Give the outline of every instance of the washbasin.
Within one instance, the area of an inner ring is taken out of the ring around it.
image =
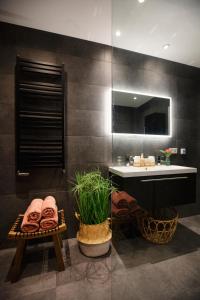
[[[167,165],[156,165],[154,166],[141,167],[127,166],[115,166],[109,167],[109,171],[114,174],[118,175],[122,177],[134,177],[141,176],[160,175],[181,174],[188,173],[196,173],[197,169],[192,167],[188,167],[175,165],[165,166]]]

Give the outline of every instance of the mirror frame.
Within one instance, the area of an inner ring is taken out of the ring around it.
[[[114,124],[113,123],[113,115],[112,115],[114,103],[113,102],[113,91],[116,92],[126,93],[135,94],[140,94],[140,95],[156,97],[165,99],[169,99],[170,104],[169,115],[170,120],[169,121],[169,134],[167,135],[163,135],[147,134],[143,133],[145,134],[126,133],[116,133],[112,131],[113,129],[112,125],[111,126],[111,130],[113,135],[129,136],[133,136],[150,137],[168,138],[172,137],[172,116],[172,98],[169,96],[165,96],[156,94],[146,93],[138,91],[132,90],[126,90],[114,89],[114,88],[111,90],[112,94],[112,100],[111,119],[111,124]]]

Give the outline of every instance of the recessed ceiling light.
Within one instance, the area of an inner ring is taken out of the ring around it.
[[[164,46],[163,44],[163,49],[166,50],[170,47],[170,44],[165,44]]]
[[[115,33],[115,34],[117,37],[121,36],[121,33],[118,29]]]
[[[146,1],[144,0],[138,0],[139,3],[144,3]]]
[[[138,97],[134,97],[133,100],[136,100],[137,98]]]

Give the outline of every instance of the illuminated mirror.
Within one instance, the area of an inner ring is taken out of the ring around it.
[[[171,136],[171,98],[156,96],[145,94],[122,91],[117,90],[113,90],[112,93],[112,133],[124,134],[147,135],[156,135]]]

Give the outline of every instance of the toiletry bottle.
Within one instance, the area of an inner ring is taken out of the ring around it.
[[[140,156],[134,156],[134,161],[133,166],[136,167],[140,167]]]
[[[129,156],[129,165],[132,166],[133,166],[134,160],[133,156]]]
[[[143,167],[145,166],[145,162],[143,153],[142,152],[140,159],[140,166]]]

